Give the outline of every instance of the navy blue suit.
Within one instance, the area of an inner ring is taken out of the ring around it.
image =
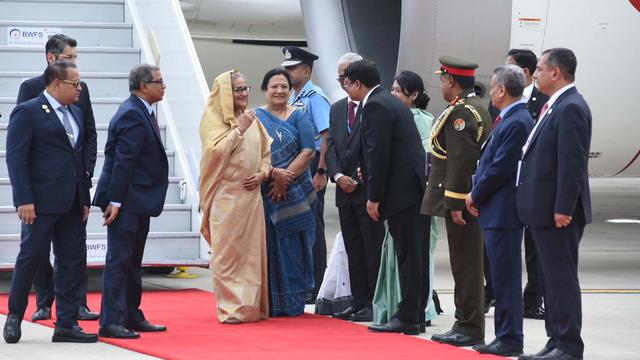
[[[32,225],[22,224],[20,251],[16,261],[9,300],[9,313],[23,315],[28,302],[28,295],[35,272],[43,262],[48,261],[50,245],[53,239],[56,269],[54,273],[55,291],[57,302],[57,326],[69,328],[77,324],[76,318],[83,277],[86,271],[86,232],[82,216],[82,206],[89,206],[89,180],[85,178],[84,142],[83,115],[79,108],[73,105],[67,106],[78,126],[77,142],[72,147],[63,125],[45,96],[41,94],[36,98],[16,106],[11,114],[7,136],[7,162],[15,207],[27,204],[35,204],[36,219]]]
[[[588,176],[588,163],[592,126],[591,111],[583,98],[573,86],[565,91],[548,110],[535,129],[527,150],[523,155],[517,197],[518,214],[522,222],[529,227],[538,250],[543,277],[546,312],[545,325],[550,338],[547,347],[556,348],[582,359],[584,347],[581,337],[581,297],[578,276],[578,247],[586,224],[591,222],[591,206]],[[573,216],[569,227],[555,228],[554,213]]]
[[[89,89],[85,82],[81,82],[82,89],[78,102],[75,104],[82,110],[83,118],[79,119],[83,121],[84,139],[83,149],[85,166],[85,171],[88,179],[91,179],[95,166],[97,151],[97,138],[95,122],[90,98]],[[51,307],[54,300],[53,270],[48,258],[37,271],[33,283],[38,308]],[[37,97],[42,93],[46,86],[43,74],[24,81],[23,81],[20,86],[16,102],[18,104]],[[87,278],[85,273],[85,279],[80,300],[81,305],[86,306]]]
[[[493,131],[483,148],[474,180],[474,185],[471,195],[479,211],[478,222],[484,231],[487,252],[496,304],[494,320],[496,337],[502,341],[519,347],[523,346],[523,312],[521,275],[522,271],[521,260],[521,245],[523,234],[523,226],[517,215],[516,206],[516,185],[517,163],[520,158],[521,150],[533,126],[533,120],[524,102],[510,108]]]
[[[103,292],[100,325],[121,325],[125,326],[145,320],[143,313],[139,308],[142,294],[141,277],[141,264],[151,216],[158,216],[162,212],[168,185],[168,160],[159,134],[154,127],[152,118],[144,104],[137,96],[133,95],[123,102],[110,122],[105,150],[105,163],[97,186],[93,204],[104,209],[112,202],[121,202],[119,214],[113,223],[108,226],[108,246],[103,277]]]

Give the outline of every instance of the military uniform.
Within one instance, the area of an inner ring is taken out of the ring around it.
[[[326,169],[318,169],[322,139],[320,134],[329,129],[329,119],[331,103],[325,95],[322,89],[308,80],[298,94],[292,90],[289,101],[290,104],[306,113],[314,130],[316,151],[315,158],[310,165],[310,170],[312,178],[317,172],[321,175],[325,175]],[[317,199],[314,208],[316,223],[316,237],[313,248],[314,279],[315,287],[307,302],[308,303],[315,303],[315,299],[323,279],[326,266],[327,251],[326,246],[324,218],[324,200],[326,187],[317,193]],[[286,68],[293,67],[304,63],[311,65],[320,57],[303,49],[293,46],[287,46],[282,49],[285,59],[280,65]]]
[[[426,190],[421,209],[422,214],[445,217],[450,254],[450,260],[455,283],[454,301],[456,308],[456,321],[452,329],[457,333],[464,334],[476,339],[484,339],[483,253],[483,240],[481,230],[475,218],[468,213],[465,206],[465,198],[472,188],[472,177],[475,171],[482,147],[491,132],[491,120],[485,104],[470,90],[458,95],[443,112],[433,126],[430,139],[430,171]],[[468,68],[476,69],[477,65],[445,60],[444,56],[441,60],[443,67],[439,73],[455,73],[456,66],[462,68],[461,74],[472,74]],[[462,211],[467,225],[456,225],[451,218],[451,211]]]

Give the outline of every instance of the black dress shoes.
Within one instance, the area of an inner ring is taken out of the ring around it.
[[[98,336],[108,338],[131,339],[135,339],[141,337],[138,333],[129,330],[121,325],[104,325],[99,328]]]
[[[581,357],[576,357],[556,348],[556,349],[549,350],[546,348],[534,355],[520,355],[517,360],[581,360]],[[548,350],[546,353],[543,351]]]
[[[47,320],[51,319],[51,308],[49,307],[40,307],[42,308],[37,308],[36,312],[33,313],[31,319],[33,321]]]
[[[3,334],[5,342],[11,344],[16,343],[20,340],[21,336],[21,326],[22,318],[15,314],[8,314],[6,320],[3,331]]]
[[[484,344],[484,340],[479,337],[475,337],[450,330],[446,333],[442,334],[436,334],[432,336],[431,340],[441,343],[443,343],[461,347]]]
[[[530,360],[536,357],[540,357],[544,356],[553,350],[554,349],[544,346],[540,351],[535,354],[523,354],[518,357],[519,360]]]
[[[350,320],[354,321],[355,322],[369,322],[373,321],[373,314],[372,307],[370,306],[365,306],[357,312],[352,315],[351,314]]]
[[[52,338],[52,342],[60,342],[83,343],[93,343],[98,341],[98,335],[90,333],[85,333],[81,327],[77,326],[74,326],[71,328],[56,327]]]
[[[100,319],[99,318],[99,314],[91,312],[87,306],[85,305],[79,305],[79,311],[78,309],[77,319],[80,320],[86,320],[91,321]]]
[[[500,339],[496,339],[489,344],[485,345],[477,345],[473,346],[473,349],[480,353],[485,354],[492,354],[501,356],[510,357],[517,356],[523,353],[523,347],[509,344],[499,340]]]
[[[540,305],[541,306],[537,306],[524,309],[524,318],[536,319],[540,320],[544,320],[545,316],[545,311],[544,307]]]
[[[149,322],[150,321],[144,320],[143,321],[136,323],[130,324],[127,328],[133,331],[144,332],[162,332],[167,330],[166,326],[162,325],[154,325]]]
[[[376,332],[385,332],[402,333],[406,335],[419,335],[419,323],[413,324],[407,323],[397,318],[393,318],[386,323],[381,325],[372,325],[367,328],[370,330]]]
[[[362,307],[351,306],[341,312],[335,313],[332,316],[332,317],[344,320],[349,320],[353,314],[354,314],[360,311],[360,310],[364,308]]]

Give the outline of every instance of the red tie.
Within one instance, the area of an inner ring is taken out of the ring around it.
[[[539,116],[537,120],[540,121],[538,120],[542,119],[548,108],[549,107],[548,102],[544,104],[543,108],[542,108]]]
[[[501,120],[502,119],[500,115],[498,115],[495,120],[492,126],[492,129],[495,129]]]
[[[349,130],[350,132],[353,128],[355,124],[355,111],[354,111],[357,105],[354,101],[349,101],[348,106],[348,120]]]

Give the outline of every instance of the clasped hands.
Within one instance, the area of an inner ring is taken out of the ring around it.
[[[271,200],[277,203],[287,199],[286,193],[289,186],[295,179],[295,174],[291,171],[287,169],[281,168],[273,168],[272,173],[272,179],[269,184],[270,188],[268,195]]]

